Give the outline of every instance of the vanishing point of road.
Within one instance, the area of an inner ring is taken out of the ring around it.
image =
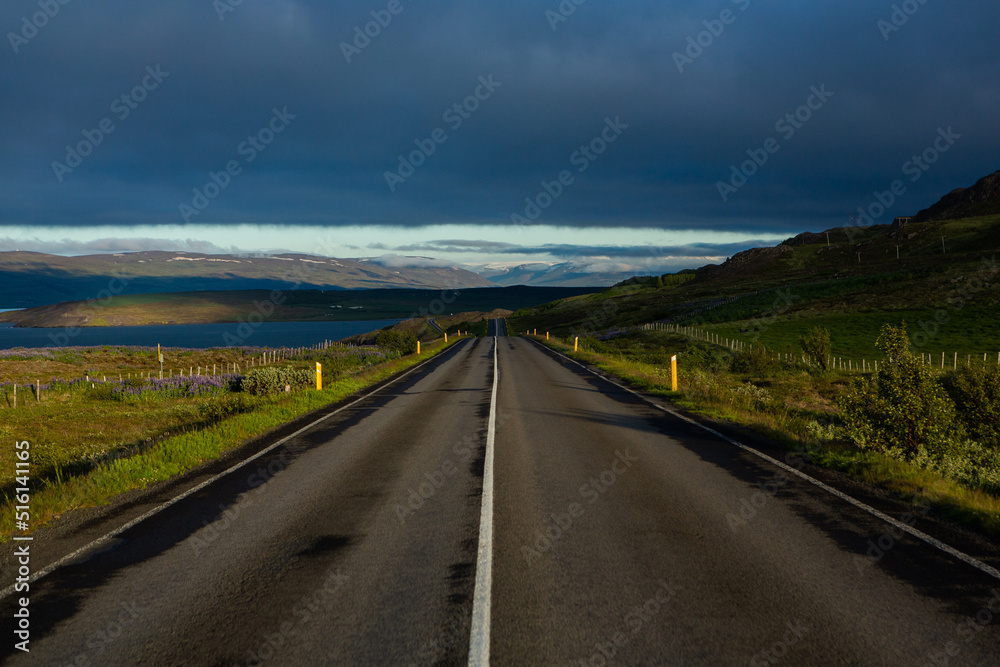
[[[795,473],[812,468],[794,456],[778,464],[677,414],[669,405],[622,388],[532,340],[508,336],[504,321],[492,321],[486,338],[468,339],[360,400],[313,414],[262,455],[221,475],[63,564],[31,585],[32,652],[16,652],[9,632],[0,654],[11,665],[610,665],[999,665],[1000,653],[1000,581],[990,572],[1000,561],[988,543],[973,557],[925,534],[926,508],[885,501],[883,513]],[[156,504],[142,498],[127,509],[136,517]],[[10,624],[16,596],[8,595],[0,604]],[[96,536],[104,525],[83,526]],[[3,586],[14,580],[5,566]]]

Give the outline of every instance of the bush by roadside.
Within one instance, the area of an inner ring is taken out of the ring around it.
[[[288,368],[263,367],[252,369],[241,378],[239,385],[240,390],[251,395],[271,395],[286,391],[286,387],[290,390],[295,390],[305,388],[315,383],[315,372],[306,370],[299,370]]]

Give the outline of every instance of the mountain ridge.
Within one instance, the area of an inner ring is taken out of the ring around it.
[[[980,179],[974,184],[967,188],[957,188],[945,195],[933,205],[917,213],[913,218],[912,222],[924,222],[1000,214],[1000,170]]]
[[[428,289],[462,289],[494,286],[489,281],[470,271],[453,267],[418,265],[405,267],[405,260],[386,267],[373,259],[342,259],[294,253],[262,256],[248,255],[223,255],[188,252],[152,251],[67,257],[27,251],[0,252],[0,308],[24,308],[117,295],[216,290],[281,289],[356,289],[389,288]]]

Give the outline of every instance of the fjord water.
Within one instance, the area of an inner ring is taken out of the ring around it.
[[[158,344],[168,347],[195,348],[206,348],[236,346],[285,347],[302,347],[376,330],[399,322],[399,319],[329,322],[267,322],[251,325],[236,323],[110,327],[93,327],[73,329],[51,328],[16,328],[11,325],[0,324],[0,349],[109,345],[154,346]]]

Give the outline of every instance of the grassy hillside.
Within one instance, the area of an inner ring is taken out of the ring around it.
[[[32,527],[40,526],[69,510],[103,504],[115,495],[159,482],[220,455],[296,418],[385,379],[449,348],[440,337],[424,345],[420,355],[388,346],[351,347],[341,344],[294,349],[232,348],[196,350],[163,348],[169,366],[185,366],[183,377],[173,372],[159,380],[156,348],[108,347],[21,350],[0,354],[0,437],[9,440],[30,438],[32,455]],[[0,543],[14,531],[15,449],[7,447],[0,450],[0,507],[5,518],[0,521]],[[315,390],[315,364],[323,366],[323,389]],[[28,382],[39,377],[46,379],[37,385]]]
[[[867,228],[839,228],[818,234],[806,233],[772,248],[756,249],[735,256],[722,265],[703,267],[690,276],[665,276],[664,286],[657,288],[656,279],[636,279],[597,294],[572,298],[515,313],[509,322],[516,330],[541,329],[563,334],[586,335],[610,329],[657,321],[693,325],[747,342],[758,341],[771,348],[785,350],[808,328],[818,324],[830,329],[835,355],[871,359],[881,323],[906,321],[918,347],[931,354],[996,355],[1000,345],[1000,267],[995,256],[1000,248],[1000,215],[977,218],[912,224],[899,228],[887,225]]]
[[[636,387],[665,396],[682,408],[728,425],[742,436],[767,448],[784,445],[815,464],[833,468],[906,499],[919,498],[930,503],[934,515],[1000,536],[1000,264],[1000,215],[983,217],[803,234],[778,246],[739,253],[722,265],[705,267],[691,273],[634,279],[597,294],[584,295],[518,311],[507,320],[515,334],[538,329],[538,340],[619,376]],[[885,325],[907,322],[906,333],[896,328],[901,352],[891,355],[875,346]],[[829,332],[830,349],[808,356],[800,338],[816,326]],[[679,359],[679,391],[672,390],[669,368],[672,355]],[[917,439],[902,449],[892,439],[907,436]],[[634,327],[662,321],[676,326]],[[579,337],[579,352],[573,353],[575,337]]]

